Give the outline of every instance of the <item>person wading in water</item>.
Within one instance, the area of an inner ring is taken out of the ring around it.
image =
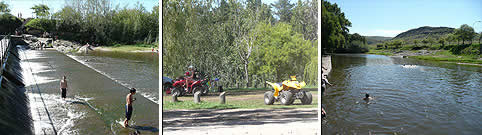
[[[133,109],[132,105],[133,101],[137,100],[132,96],[137,93],[135,88],[131,88],[130,91],[130,92],[126,97],[126,118],[124,122],[124,127],[129,127],[128,121],[130,120],[132,115]]]
[[[66,76],[63,76],[62,81],[61,79],[60,84],[61,96],[64,100],[66,97],[66,93],[68,85],[67,86]]]

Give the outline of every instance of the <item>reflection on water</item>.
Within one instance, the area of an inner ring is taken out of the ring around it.
[[[422,61],[411,59],[394,58],[377,55],[333,55],[332,59],[333,69],[328,78],[335,86],[328,88],[323,102],[329,117],[323,123],[323,133],[332,134],[336,133],[347,134],[354,134],[358,133],[365,134],[371,133],[388,134],[398,133],[419,134],[477,134],[482,132],[482,105],[482,80],[482,68],[478,67],[435,62]],[[363,97],[365,93],[369,93],[374,99],[374,104],[364,104]]]

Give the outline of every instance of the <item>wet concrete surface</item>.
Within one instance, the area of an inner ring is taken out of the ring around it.
[[[54,127],[57,134],[128,134],[137,130],[144,134],[159,134],[159,129],[158,104],[140,95],[135,95],[134,109],[131,121],[132,128],[122,128],[121,124],[125,118],[125,97],[129,92],[128,88],[71,58],[64,54],[53,50],[20,50],[20,55],[22,59],[21,65],[24,71],[24,79],[29,96],[32,116],[34,120],[34,130],[36,134],[43,134],[43,132],[49,134],[54,132]],[[60,95],[59,82],[62,75],[67,76],[68,86],[67,95],[67,99],[61,99]]]

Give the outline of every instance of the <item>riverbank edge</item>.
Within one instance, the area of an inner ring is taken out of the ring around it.
[[[121,45],[117,44],[116,46],[98,46],[96,47],[91,45],[89,46],[83,45],[79,43],[67,40],[57,40],[53,43],[52,47],[60,52],[65,53],[83,53],[90,50],[108,51],[129,52],[136,53],[155,52],[152,47],[147,47],[132,45]]]
[[[468,59],[464,59],[452,60],[456,58],[450,57],[440,57],[444,55],[437,55],[434,53],[440,52],[445,50],[418,50],[417,52],[404,50],[398,51],[382,50],[378,50],[374,52],[375,51],[371,50],[368,52],[363,54],[369,54],[382,55],[391,57],[412,58],[419,60],[436,61],[441,62],[452,63],[462,65],[481,66],[482,68],[482,64],[470,61],[477,61],[482,62],[482,60]],[[469,61],[467,62],[459,62],[461,61]],[[459,58],[461,57],[460,55]]]

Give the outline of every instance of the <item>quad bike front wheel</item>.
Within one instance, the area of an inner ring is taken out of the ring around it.
[[[312,94],[310,92],[306,91],[305,90],[304,95],[301,99],[301,101],[303,105],[307,105],[312,103]]]
[[[208,95],[209,89],[207,86],[203,86],[202,88],[201,95],[204,96]]]
[[[274,96],[272,91],[267,91],[266,93],[265,91],[264,97],[264,101],[266,105],[272,105],[274,102]]]
[[[280,96],[280,100],[281,104],[285,105],[289,105],[293,103],[294,101],[293,93],[292,93],[289,91],[281,91],[280,94],[281,92]]]

